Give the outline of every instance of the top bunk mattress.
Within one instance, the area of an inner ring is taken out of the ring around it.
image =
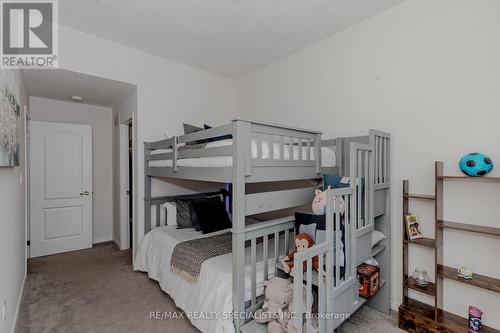
[[[215,157],[186,158],[177,160],[177,165],[181,167],[232,167],[233,160],[232,156],[219,156]],[[335,166],[335,152],[328,147],[322,147],[322,167],[330,167]],[[173,160],[153,160],[149,162],[149,167],[173,167]],[[203,148],[209,148],[227,146],[232,145],[232,139],[224,140],[209,143]],[[261,149],[262,159],[270,159],[270,142],[262,141],[262,147]],[[258,148],[257,140],[251,140],[251,153],[252,159],[257,159],[259,153]],[[280,159],[280,154],[279,143],[274,142],[273,159]],[[299,160],[300,156],[300,151],[298,146],[293,146],[293,160]],[[283,152],[285,161],[290,159],[290,150],[285,148]],[[307,155],[307,147],[303,146],[302,149],[302,159],[305,160]],[[158,150],[151,154],[152,155],[159,154],[167,152],[171,152],[171,150]],[[310,151],[310,155],[314,161],[314,147],[309,147]],[[190,146],[182,146],[186,148]]]

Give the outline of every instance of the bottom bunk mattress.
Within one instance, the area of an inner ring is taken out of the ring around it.
[[[176,245],[183,241],[212,236],[230,231],[230,229],[203,235],[192,228],[184,229],[178,229],[172,226],[164,226],[152,230],[144,237],[137,253],[134,270],[138,271],[147,272],[150,278],[159,282],[161,289],[170,295],[178,307],[186,312],[192,324],[203,332],[235,333],[235,329],[230,315],[233,309],[232,302],[232,254],[230,253],[211,258],[202,263],[197,282],[191,282],[175,272],[171,269],[171,259]],[[257,246],[257,296],[262,295],[264,291],[264,265],[262,254],[262,246]],[[247,248],[246,261],[245,301],[248,302],[251,298],[251,285],[250,248]],[[270,239],[269,250],[269,259],[268,263],[269,279],[275,275],[274,246]],[[284,241],[279,242],[284,247]],[[280,253],[284,253],[282,248]],[[190,312],[194,316],[189,316]]]

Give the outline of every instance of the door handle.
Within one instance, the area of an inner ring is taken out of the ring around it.
[[[83,192],[81,192],[80,195],[83,196],[88,196],[90,193],[87,191]]]

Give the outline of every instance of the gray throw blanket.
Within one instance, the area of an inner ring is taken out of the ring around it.
[[[185,278],[194,284],[198,279],[203,262],[214,257],[232,252],[232,232],[227,232],[222,234],[201,238],[185,241],[177,244],[174,249],[171,260],[171,270]]]

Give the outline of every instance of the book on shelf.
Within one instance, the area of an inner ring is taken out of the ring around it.
[[[418,219],[416,215],[409,214],[411,215],[405,215],[406,225],[406,229],[409,241],[423,238],[423,237]]]

